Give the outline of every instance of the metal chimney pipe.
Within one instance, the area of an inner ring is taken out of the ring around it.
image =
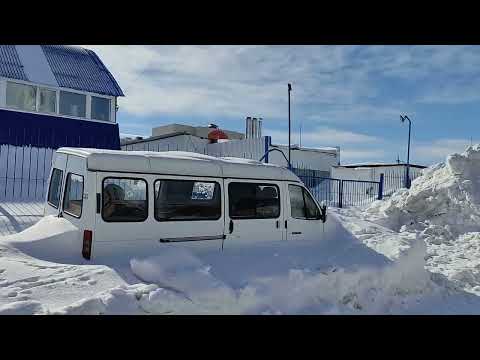
[[[262,135],[262,118],[259,118],[258,123],[258,137],[260,138]]]
[[[245,137],[246,139],[251,138],[251,117],[246,117],[246,126]]]
[[[255,118],[252,118],[253,131],[252,138],[257,138],[257,118],[253,117]]]

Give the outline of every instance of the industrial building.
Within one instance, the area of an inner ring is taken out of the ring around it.
[[[271,136],[262,136],[262,119],[247,117],[245,121],[245,133],[221,129],[213,123],[208,126],[193,126],[178,124],[171,124],[153,128],[151,137],[145,138],[125,138],[121,140],[121,149],[129,151],[135,150],[152,151],[165,151],[174,150],[200,153],[220,157],[239,157],[258,160],[262,159],[263,162],[276,164],[288,167],[288,146],[273,143]],[[340,163],[340,149],[331,147],[317,148],[307,148],[292,144],[291,151],[291,164],[293,168],[312,172],[317,176],[330,176],[331,167]]]

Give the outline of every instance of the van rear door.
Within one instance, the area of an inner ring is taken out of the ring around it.
[[[66,174],[65,174],[68,155],[61,153],[56,152],[53,159],[48,182],[46,189],[45,215],[52,215],[57,216],[61,210],[62,191]]]
[[[68,155],[68,159],[64,176],[64,180],[62,202],[62,215],[72,223],[77,226],[81,227],[85,224],[91,224],[93,217],[90,205],[88,201],[88,188],[89,188],[86,175],[86,163],[85,158],[73,155]]]

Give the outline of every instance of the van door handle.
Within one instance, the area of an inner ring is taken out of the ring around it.
[[[279,222],[277,219],[276,223],[276,227],[278,230],[279,226]]]
[[[232,220],[230,220],[229,227],[229,233],[231,234],[233,231],[234,225]]]
[[[292,235],[298,235],[302,234],[302,232],[292,232]]]

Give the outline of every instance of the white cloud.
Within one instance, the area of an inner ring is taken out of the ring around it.
[[[302,145],[309,147],[336,146],[340,146],[354,144],[358,145],[361,144],[378,144],[383,141],[379,138],[365,134],[325,127],[319,127],[312,130],[306,131],[302,133]],[[272,129],[265,129],[264,135],[272,136],[272,143],[288,144],[288,131],[283,131]],[[299,143],[300,134],[296,131],[292,131],[291,137],[293,142]]]
[[[287,98],[286,83],[291,82],[293,86],[292,99],[292,116],[318,122],[379,121],[390,119],[405,111],[414,111],[411,105],[421,102],[433,103],[438,102],[460,103],[480,98],[471,81],[472,74],[479,74],[480,52],[476,47],[462,46],[144,46],[140,45],[128,46],[86,45],[95,50],[113,73],[127,96],[119,100],[122,111],[139,116],[169,115],[226,117],[243,119],[247,114],[282,120],[287,118]],[[384,94],[381,84],[382,79],[394,84],[398,81],[409,82],[411,90],[406,93]]]
[[[476,47],[454,46],[140,46],[122,46],[86,45],[98,53],[117,79],[127,95],[120,103],[122,111],[142,116],[159,114],[225,116],[241,118],[250,114],[257,114],[266,118],[286,119],[287,103],[286,83],[291,82],[293,86],[292,99],[294,106],[292,110],[295,116],[325,121],[371,120],[389,118],[407,110],[407,106],[413,102],[425,102],[446,101],[457,103],[479,99],[471,81],[472,73],[479,77],[480,53]],[[412,89],[407,93],[391,95],[381,92],[380,79],[388,79],[393,85],[397,81],[409,81]]]
[[[365,162],[369,163],[370,162],[381,162],[389,155],[385,150],[381,149],[364,150],[358,149],[342,149],[341,152],[341,164],[347,164],[355,162],[361,162],[361,163]]]
[[[440,139],[427,143],[423,143],[416,145],[412,146],[412,157],[417,161],[423,162],[427,164],[431,164],[445,161],[446,157],[450,154],[463,152],[471,143],[471,141],[466,139]]]

